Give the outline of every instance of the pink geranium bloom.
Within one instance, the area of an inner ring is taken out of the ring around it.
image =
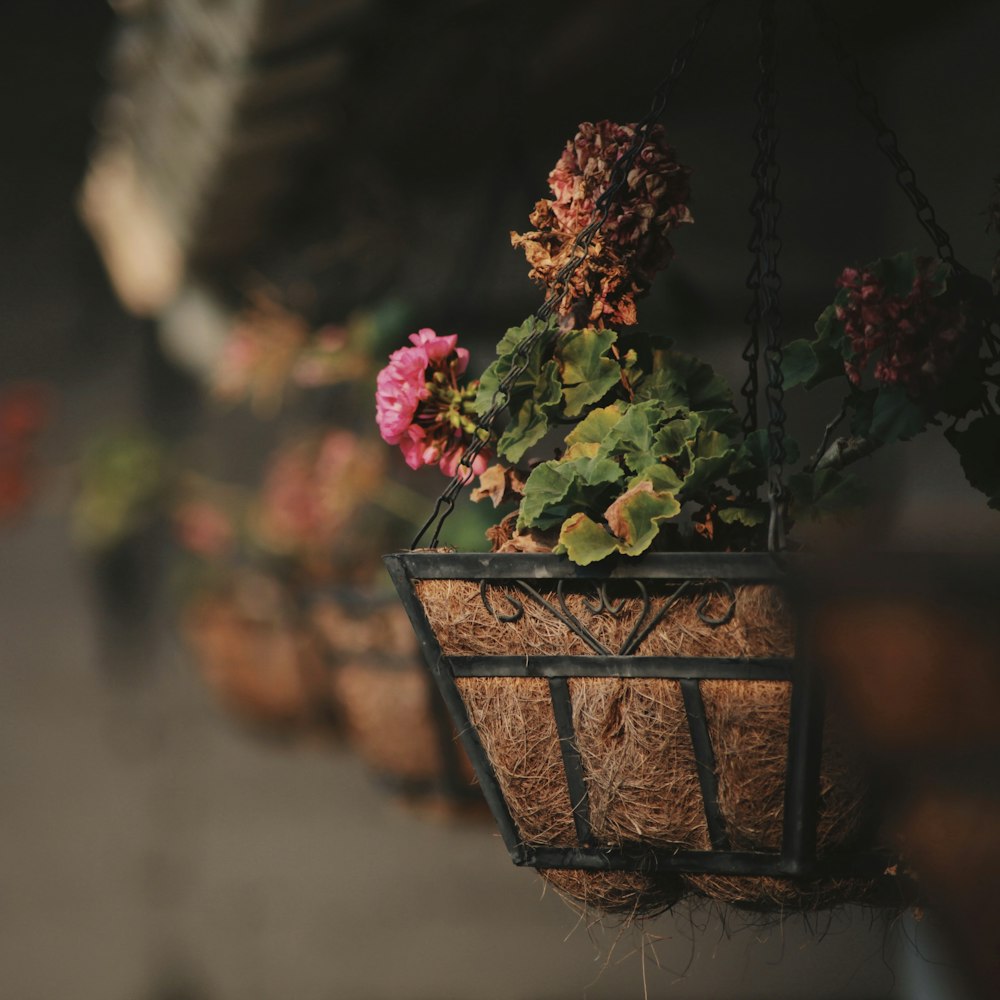
[[[472,402],[478,384],[459,386],[459,376],[465,372],[469,361],[469,351],[457,346],[457,335],[439,336],[430,328],[423,328],[409,337],[411,345],[393,352],[387,365],[377,376],[376,395],[376,420],[383,438],[387,443],[399,446],[410,468],[436,464],[450,476],[473,433]]]

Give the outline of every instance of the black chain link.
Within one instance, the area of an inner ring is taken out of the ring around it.
[[[477,420],[475,436],[461,456],[456,474],[437,499],[434,509],[411,543],[411,548],[417,548],[422,538],[433,524],[434,530],[429,545],[432,549],[438,546],[441,530],[462,490],[474,479],[473,461],[487,445],[491,429],[508,402],[511,388],[529,367],[532,350],[543,340],[556,334],[546,323],[558,310],[569,289],[569,281],[589,254],[594,237],[606,221],[617,197],[625,185],[634,162],[644,146],[649,130],[661,118],[676,85],[712,17],[719,0],[707,0],[699,9],[689,36],[677,49],[669,73],[655,89],[650,108],[638,123],[630,146],[614,165],[609,185],[595,203],[595,217],[576,237],[573,244],[573,255],[555,277],[551,292],[534,315],[540,322],[539,327],[520,342],[514,353],[514,363],[493,394],[490,406]]]
[[[759,363],[762,328],[764,332],[764,362],[767,379],[765,393],[768,415],[768,473],[771,514],[767,545],[772,552],[783,547],[785,432],[786,417],[783,400],[780,294],[782,281],[777,268],[782,245],[776,229],[783,208],[776,191],[780,172],[776,152],[779,133],[775,119],[777,96],[775,81],[776,49],[775,0],[760,0],[759,15],[760,47],[758,61],[760,76],[755,95],[759,118],[754,132],[757,154],[751,172],[756,184],[750,211],[755,222],[748,246],[753,258],[746,284],[753,295],[746,319],[751,331],[743,355],[748,364],[748,375],[741,390],[747,405],[742,427],[747,435],[758,427],[757,399],[759,390]]]
[[[935,212],[928,199],[918,186],[915,172],[899,148],[897,135],[882,118],[877,99],[864,83],[857,57],[847,49],[839,27],[820,0],[814,0],[811,6],[822,37],[831,48],[839,70],[854,90],[857,108],[875,130],[877,146],[893,166],[897,183],[916,211],[916,218],[935,245],[938,257],[951,264],[956,271],[964,273],[968,270],[956,260],[949,234],[937,221]]]

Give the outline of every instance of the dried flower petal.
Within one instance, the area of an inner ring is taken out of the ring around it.
[[[655,272],[667,266],[674,254],[666,235],[677,225],[693,221],[688,205],[690,169],[678,164],[661,126],[654,126],[647,134],[647,142],[635,160],[622,189],[592,243],[586,259],[577,267],[559,309],[566,316],[584,304],[586,315],[577,317],[600,326],[635,323],[635,298],[647,291]],[[523,234],[511,233],[512,245],[523,247],[530,267],[530,276],[551,291],[557,284],[557,274],[574,255],[573,241],[596,217],[598,199],[609,186],[614,165],[631,145],[636,126],[605,121],[581,124],[548,178],[553,200],[540,200],[529,218],[535,229]]]

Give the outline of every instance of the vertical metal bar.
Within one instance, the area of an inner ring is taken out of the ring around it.
[[[816,858],[816,832],[819,803],[819,783],[823,741],[824,699],[820,677],[801,651],[794,665],[789,723],[788,758],[786,777],[782,857],[783,865],[790,874],[805,874],[814,866]]]
[[[470,786],[462,774],[458,744],[449,713],[429,672],[423,674],[427,691],[427,702],[434,730],[443,769],[442,787],[446,795],[453,800],[469,798]]]
[[[491,763],[471,722],[464,701],[459,693],[447,662],[422,606],[416,595],[413,581],[396,556],[386,556],[384,561],[420,643],[422,653],[455,725],[459,737],[474,767],[484,796],[498,825],[502,839],[515,864],[524,864],[526,850],[506,803]]]
[[[696,763],[710,841],[714,850],[730,850],[729,840],[718,798],[718,789],[714,754],[708,729],[699,680],[690,678],[679,680]]]
[[[572,716],[572,709],[567,679],[562,677],[549,678],[549,687],[555,720],[560,740],[560,744],[578,842],[581,847],[589,846],[591,837],[589,810],[589,798],[583,771],[582,761],[576,744]]]

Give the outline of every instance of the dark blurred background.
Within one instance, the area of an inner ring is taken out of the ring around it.
[[[48,419],[30,460],[24,504],[1,525],[3,637],[0,667],[0,995],[18,1000],[273,997],[614,997],[669,994],[680,997],[959,997],[952,960],[940,947],[932,919],[891,921],[857,909],[757,930],[733,913],[684,908],[635,930],[588,926],[527,872],[513,870],[490,828],[422,819],[385,796],[347,753],[250,739],[211,700],[180,641],[161,543],[153,541],[123,575],[74,542],[70,524],[86,442],[103,427],[148,427],[204,473],[250,484],[260,475],[261,455],[289,429],[333,414],[341,424],[363,428],[370,403],[344,390],[265,421],[245,407],[220,408],[206,388],[232,318],[253,288],[267,285],[315,326],[394,301],[413,325],[387,334],[389,350],[418,325],[461,334],[481,369],[497,336],[540,302],[508,233],[521,230],[565,141],[581,120],[639,118],[693,20],[695,3],[339,0],[324,3],[12,2],[5,9],[0,97],[6,136],[0,170],[0,293],[3,383],[38,383]],[[985,232],[985,210],[1000,163],[997,111],[1000,8],[986,0],[869,4],[841,2],[835,12],[962,262],[987,274],[998,240]],[[779,4],[779,104],[785,329],[806,336],[843,266],[910,248],[931,251],[804,5]],[[669,137],[693,175],[695,225],[675,235],[676,260],[639,312],[644,326],[664,329],[738,379],[748,253],[756,31],[754,4],[722,3],[665,116]],[[930,433],[872,472],[882,497],[878,544],[964,550],[996,546],[995,515],[966,487],[954,453]],[[137,204],[90,192],[87,233],[79,209],[84,182],[125,142],[160,212],[152,228]],[[814,436],[826,418],[822,398],[791,415]],[[147,241],[123,256],[120,228]],[[441,483],[428,471],[416,487],[430,496]]]

